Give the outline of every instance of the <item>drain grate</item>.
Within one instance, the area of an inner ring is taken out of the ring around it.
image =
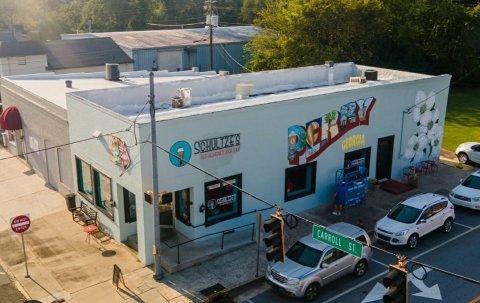
[[[200,291],[201,294],[204,295],[207,299],[208,300],[204,301],[205,303],[220,302],[228,302],[230,301],[225,301],[226,299],[228,300],[228,289],[219,283],[216,284]]]

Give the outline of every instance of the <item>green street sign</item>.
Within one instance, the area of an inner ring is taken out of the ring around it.
[[[362,251],[363,245],[359,242],[341,234],[336,233],[324,227],[316,225],[313,225],[312,233],[313,239],[320,241],[345,252],[349,254],[353,255],[359,258],[362,256]]]

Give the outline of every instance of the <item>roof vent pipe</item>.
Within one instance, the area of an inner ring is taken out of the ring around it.
[[[328,85],[333,85],[335,84],[334,79],[334,62],[332,61],[325,61],[325,64],[328,68]]]
[[[254,84],[248,83],[240,83],[236,85],[236,98],[237,100],[246,99],[248,98],[254,87]]]
[[[65,83],[67,88],[72,88],[72,80],[66,80]]]

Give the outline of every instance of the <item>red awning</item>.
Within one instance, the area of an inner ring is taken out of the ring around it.
[[[0,116],[0,129],[7,130],[15,130],[22,129],[22,124],[19,111],[18,110],[15,106],[11,106],[7,108],[6,108]]]

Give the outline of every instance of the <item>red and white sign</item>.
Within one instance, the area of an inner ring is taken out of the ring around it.
[[[28,214],[24,215],[20,215],[10,219],[12,231],[19,234],[26,232],[30,229],[31,223],[30,219]]]

